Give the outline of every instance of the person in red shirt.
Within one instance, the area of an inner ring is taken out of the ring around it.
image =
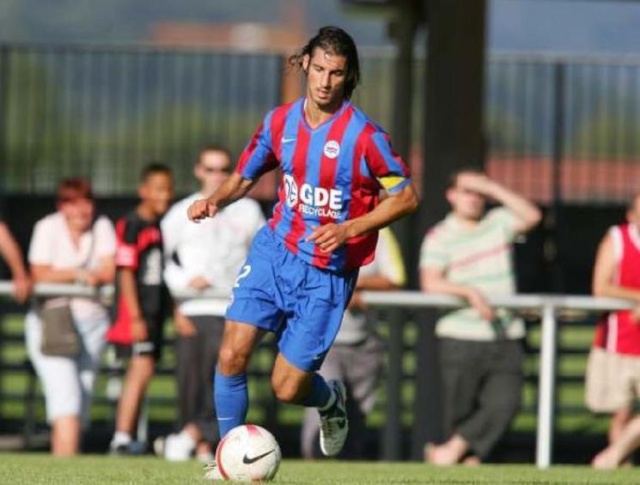
[[[585,397],[587,408],[596,413],[612,413],[609,435],[610,444],[616,443],[632,416],[633,403],[640,394],[640,315],[637,311],[626,310],[609,313],[598,323],[587,367]],[[627,222],[610,228],[600,244],[596,258],[593,277],[593,295],[629,299],[640,303],[640,193],[632,201],[627,212]]]

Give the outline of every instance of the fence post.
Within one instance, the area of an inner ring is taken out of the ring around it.
[[[556,309],[552,297],[546,297],[542,309],[542,333],[539,363],[538,407],[536,457],[536,464],[538,468],[547,468],[551,465],[554,425],[555,385],[557,337]]]
[[[402,422],[401,418],[402,410],[402,395],[403,373],[402,367],[404,344],[403,339],[404,325],[402,309],[396,307],[389,310],[388,315],[388,327],[389,331],[388,346],[388,370],[386,388],[387,399],[386,420],[383,430],[382,451],[382,459],[386,461],[393,461],[401,459],[402,442],[401,438]]]
[[[562,169],[564,153],[565,107],[565,74],[566,66],[562,61],[558,61],[554,64],[553,77],[553,127],[552,150],[552,195],[549,225],[552,231],[555,250],[552,258],[553,292],[558,293],[563,292],[565,288],[565,280],[562,268],[558,263],[562,258],[561,253],[564,247],[564,228],[562,211],[563,193],[563,173]]]

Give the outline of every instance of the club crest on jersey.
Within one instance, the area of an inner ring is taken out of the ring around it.
[[[330,159],[334,159],[338,157],[340,153],[340,144],[335,140],[328,140],[324,146],[323,152],[326,157]]]
[[[285,174],[283,180],[285,195],[285,203],[291,208],[301,213],[319,217],[329,217],[335,219],[340,218],[342,207],[342,191],[334,188],[330,189],[322,187],[315,187],[308,183],[303,183],[299,188],[293,176],[289,174]]]

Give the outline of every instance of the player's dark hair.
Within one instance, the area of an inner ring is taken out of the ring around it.
[[[346,77],[344,93],[345,99],[350,99],[353,92],[360,81],[360,69],[357,49],[354,41],[350,35],[341,28],[333,26],[326,26],[319,29],[317,35],[310,39],[309,42],[296,53],[290,57],[288,61],[291,66],[303,69],[303,60],[305,55],[312,57],[315,49],[320,48],[331,54],[343,56],[346,58]]]
[[[141,172],[140,178],[140,182],[142,183],[146,182],[149,177],[153,175],[162,173],[167,175],[170,177],[172,176],[172,172],[170,167],[163,163],[159,162],[151,162],[144,166]]]

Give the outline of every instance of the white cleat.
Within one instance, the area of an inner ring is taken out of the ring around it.
[[[321,450],[325,456],[335,456],[342,450],[348,434],[348,422],[346,408],[346,390],[344,384],[339,381],[334,380],[327,383],[331,388],[336,398],[335,402],[331,408],[324,412],[320,412],[320,446]]]

